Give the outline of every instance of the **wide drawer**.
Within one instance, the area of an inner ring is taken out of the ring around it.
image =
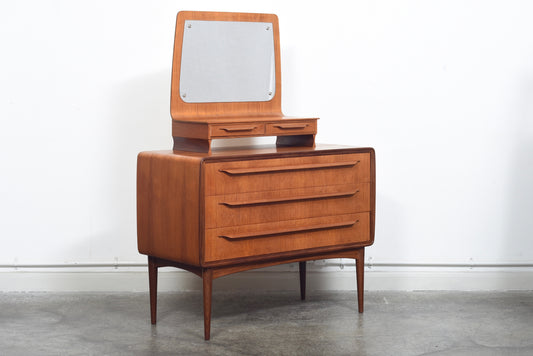
[[[237,193],[267,191],[318,186],[337,185],[343,185],[370,181],[370,154],[358,154],[328,155],[270,159],[265,159],[229,162],[214,162],[205,164],[205,195],[223,195]]]
[[[207,229],[205,234],[204,255],[204,262],[264,255],[322,247],[337,246],[369,242],[370,230],[370,223],[369,212],[362,213],[341,215],[258,224],[211,229]]]
[[[368,211],[370,210],[370,183],[360,183],[358,184],[323,186],[291,189],[210,196],[206,197],[205,214],[205,228],[211,228],[242,225],[317,217],[328,215],[337,215]]]

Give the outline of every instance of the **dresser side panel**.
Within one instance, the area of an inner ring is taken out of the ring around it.
[[[139,153],[137,168],[137,221],[138,249],[140,253],[169,260],[195,265],[200,265],[200,242],[199,237],[200,215],[200,158],[183,156],[174,154],[166,154],[147,152]]]

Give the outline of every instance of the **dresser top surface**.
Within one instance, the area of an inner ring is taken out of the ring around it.
[[[235,159],[242,157],[266,158],[285,157],[296,155],[309,155],[332,154],[355,153],[363,153],[374,152],[373,148],[367,147],[355,147],[339,145],[318,144],[314,147],[277,147],[274,145],[259,145],[236,147],[221,147],[213,149],[211,153],[202,153],[172,150],[164,150],[144,152],[145,153],[168,156],[183,156],[206,161],[214,160]]]

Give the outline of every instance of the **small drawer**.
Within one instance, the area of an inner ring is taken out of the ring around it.
[[[205,190],[206,196],[251,192],[269,191],[298,188],[364,183],[370,181],[370,155],[366,153],[356,153],[352,154],[315,156],[287,158],[226,162],[207,163],[204,170],[205,178]]]
[[[282,190],[210,196],[206,197],[205,212],[205,228],[215,228],[290,220],[319,217],[326,215],[340,215],[361,212],[370,211],[370,183],[360,183],[358,184],[324,186]]]
[[[237,124],[232,124],[210,125],[210,136],[214,138],[221,137],[240,137],[262,135],[265,133],[265,125],[261,123],[241,123]]]
[[[311,120],[309,121],[285,122],[274,123],[270,123],[266,124],[265,130],[267,135],[295,135],[312,134],[316,134],[316,120]]]
[[[265,224],[258,224],[212,229],[206,229],[204,248],[204,261],[209,262],[230,259],[242,258],[331,246],[344,246],[358,244],[370,243],[370,213],[349,214],[308,219],[291,220]]]

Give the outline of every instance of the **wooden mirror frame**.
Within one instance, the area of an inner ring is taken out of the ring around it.
[[[177,14],[172,76],[171,97],[171,115],[174,120],[201,120],[201,118],[218,118],[221,116],[282,116],[281,107],[281,78],[280,49],[278,19],[276,15],[270,14],[232,13],[209,12],[198,12],[184,11]],[[182,100],[179,91],[184,28],[186,20],[215,21],[252,22],[265,22],[272,23],[273,27],[274,48],[275,56],[275,79],[276,83],[274,96],[270,101],[247,102],[222,102],[188,103]]]

